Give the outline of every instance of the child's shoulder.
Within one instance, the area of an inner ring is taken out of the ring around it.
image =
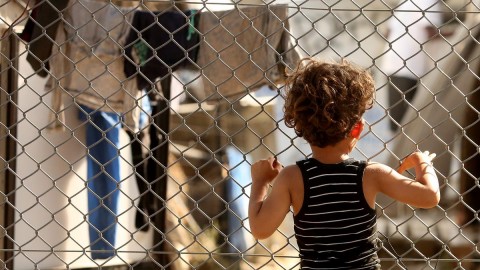
[[[292,164],[287,166],[282,169],[279,176],[284,177],[292,177],[289,179],[296,177],[301,176],[301,171],[298,165],[296,164]]]
[[[281,185],[288,188],[290,190],[294,187],[299,183],[298,181],[302,179],[302,174],[300,169],[296,164],[292,164],[285,167],[281,170],[279,174],[276,178],[276,184]]]

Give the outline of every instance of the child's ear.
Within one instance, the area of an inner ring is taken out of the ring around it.
[[[353,127],[350,133],[350,135],[352,138],[359,139],[360,136],[363,130],[364,126],[364,125],[363,121],[358,121]]]

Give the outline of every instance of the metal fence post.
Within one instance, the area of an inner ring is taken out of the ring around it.
[[[18,43],[17,36],[13,34],[10,29],[3,29],[0,41],[0,48],[1,52],[0,59],[0,146],[1,161],[0,184],[0,196],[1,194],[0,212],[3,216],[0,218],[2,230],[1,241],[3,251],[0,255],[1,261],[0,265],[6,269],[13,269],[14,245],[15,206],[16,158],[16,150],[17,144],[15,139],[17,136],[17,111],[18,89],[18,76],[17,72],[18,68]]]

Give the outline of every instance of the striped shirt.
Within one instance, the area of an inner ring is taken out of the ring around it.
[[[304,201],[301,209],[294,218],[294,229],[300,253],[302,269],[381,269],[377,255],[376,215],[375,210],[370,207],[364,198],[362,180],[366,162],[349,159],[337,164],[322,164],[318,160],[312,158],[296,162],[301,169],[304,185]]]

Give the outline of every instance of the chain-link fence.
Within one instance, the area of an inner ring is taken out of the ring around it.
[[[479,208],[479,90],[479,1],[382,0],[334,1],[299,0],[199,1],[1,0],[0,5],[1,49],[0,62],[0,191],[1,265],[6,269],[299,269],[299,258],[290,214],[274,235],[266,240],[256,241],[249,232],[247,210],[250,182],[250,163],[274,154],[284,165],[308,157],[311,149],[282,122],[282,88],[285,69],[291,69],[300,58],[310,56],[326,60],[346,58],[370,70],[375,77],[377,91],[375,106],[365,114],[366,128],[352,156],[356,158],[384,162],[395,168],[399,160],[418,148],[438,153],[434,162],[442,189],[442,201],[435,209],[421,210],[381,197],[377,199],[378,235],[383,245],[379,252],[383,269],[480,269],[480,253],[478,249]]]

